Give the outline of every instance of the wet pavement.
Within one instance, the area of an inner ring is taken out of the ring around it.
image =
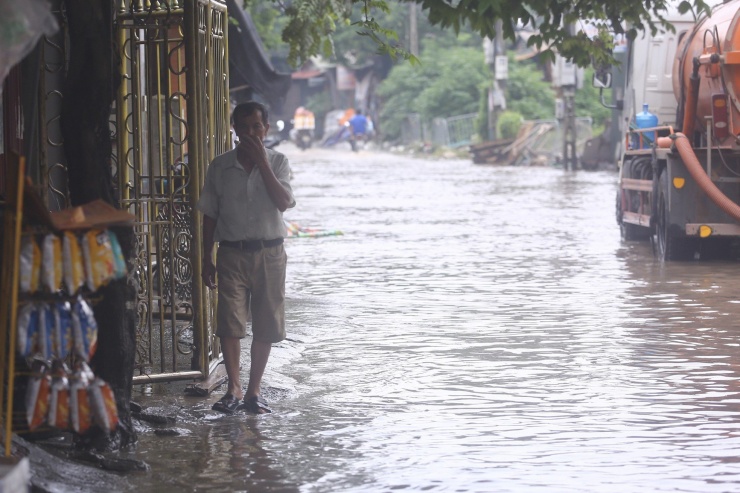
[[[125,456],[146,461],[152,470],[126,475],[126,491],[371,492],[402,491],[509,492],[740,492],[740,422],[739,263],[726,262],[667,263],[654,260],[648,243],[622,243],[614,218],[615,172],[567,172],[552,168],[508,168],[474,165],[468,160],[436,160],[344,149],[300,151],[286,144],[278,148],[291,158],[298,207],[285,215],[302,226],[344,231],[342,236],[288,239],[287,324],[290,339],[275,347],[264,383],[274,414],[221,416],[209,410],[224,388],[205,399],[184,396],[180,384],[136,388],[135,401],[176,420],[170,425],[141,424],[139,447]],[[153,432],[163,426],[173,431],[164,436]]]

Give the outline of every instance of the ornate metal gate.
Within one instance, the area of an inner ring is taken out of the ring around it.
[[[204,178],[207,163],[214,157],[230,148],[228,83],[227,14],[225,3],[220,0],[120,0],[116,20],[122,82],[117,99],[117,156],[121,206],[136,216],[135,230],[137,242],[136,278],[139,284],[136,369],[135,383],[207,377],[217,362],[220,351],[212,326],[214,303],[200,281],[201,227],[194,210]]]

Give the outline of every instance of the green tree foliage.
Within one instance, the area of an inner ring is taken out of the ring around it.
[[[373,43],[365,36],[357,36],[361,30],[360,26],[350,23],[337,24],[337,29],[332,36],[335,50],[335,59],[350,66],[357,65],[362,65],[369,59],[378,55],[377,44]],[[480,37],[471,33],[470,29],[464,29],[459,33],[433,26],[417,7],[416,11],[417,23],[417,36],[419,40],[428,42],[433,41],[442,46],[461,46],[480,47]],[[376,18],[377,22],[398,34],[398,43],[403,46],[410,46],[409,34],[410,14],[409,4],[396,0],[390,0],[388,3],[390,8],[388,13],[379,12]],[[361,15],[360,9],[355,5],[355,15]]]
[[[402,120],[410,113],[419,113],[423,121],[429,121],[436,117],[446,117],[477,112],[481,91],[490,75],[484,62],[481,48],[463,47],[442,48],[437,42],[430,41],[425,44],[420,66],[414,67],[408,64],[395,65],[388,78],[378,87],[378,94],[383,100],[383,108],[380,115],[380,124],[384,136],[400,136]]]
[[[611,118],[612,110],[603,106],[600,101],[599,90],[593,87],[592,80],[594,69],[589,67],[584,70],[584,76],[583,87],[576,92],[575,100],[576,116],[588,116],[593,119],[594,133],[597,133],[603,129],[605,122]],[[611,93],[608,89],[604,94],[604,100],[611,103]]]
[[[368,36],[358,35],[363,32],[362,27],[352,22],[352,18],[358,19],[363,16],[363,4],[356,3],[351,6],[351,18],[341,19],[335,24],[334,29],[327,39],[329,40],[333,51],[329,53],[317,52],[326,58],[351,66],[362,65],[370,59],[378,54],[378,45],[370,40]],[[284,5],[276,3],[272,0],[249,0],[244,2],[244,6],[250,14],[265,47],[268,52],[282,55],[287,59],[289,52],[289,46],[283,39],[285,30],[290,19],[286,14],[286,9]],[[409,4],[396,0],[388,0],[388,11],[378,10],[373,12],[373,17],[378,24],[398,35],[397,44],[408,46],[410,8]],[[417,31],[419,39],[433,39],[443,44],[450,45],[468,44],[472,46],[479,46],[478,37],[470,36],[470,29],[462,29],[462,36],[451,31],[443,29],[438,26],[432,26],[425,15],[417,7]]]
[[[436,74],[425,64],[416,68],[406,64],[395,66],[389,76],[378,88],[377,93],[383,100],[383,107],[381,111],[379,125],[384,136],[397,136],[401,134],[401,125],[405,117],[411,113],[417,113],[415,98]]]
[[[634,37],[641,31],[673,30],[672,26],[663,18],[667,8],[674,0],[534,0],[524,3],[518,0],[412,0],[419,4],[430,24],[459,33],[466,25],[483,37],[495,38],[495,20],[501,19],[505,38],[514,40],[516,26],[527,26],[537,29],[538,33],[527,40],[530,45],[545,49],[545,56],[552,55],[552,49],[582,66],[610,61],[611,33],[624,33],[629,37]],[[395,31],[382,23],[382,14],[391,13],[390,4],[385,0],[295,0],[290,3],[276,1],[287,21],[281,37],[290,47],[289,60],[295,65],[319,53],[329,56],[333,51],[332,36],[340,24],[353,24],[360,34],[374,40],[380,52],[405,57],[410,56],[402,47]],[[681,11],[710,11],[703,0],[684,0],[678,5]],[[582,30],[572,29],[586,18],[601,32],[596,39],[589,38]],[[353,14],[353,5],[359,6],[359,16]]]
[[[365,36],[358,35],[359,29],[347,21],[338,24],[332,38],[334,45],[333,59],[350,66],[362,65],[369,59],[377,54],[377,45]],[[408,21],[408,8],[403,8],[402,4],[395,2],[389,2],[390,9],[386,12],[381,10],[376,13],[376,22],[399,34],[398,44],[404,42],[403,36],[407,29]],[[354,13],[355,19],[361,15],[361,10],[359,6],[354,6]]]
[[[281,9],[275,8],[275,4],[270,0],[256,0],[249,3],[247,9],[254,23],[265,50],[271,53],[279,53],[287,57],[288,53],[288,48],[282,39],[282,32],[287,24],[287,18],[282,14]]]
[[[523,117],[520,113],[512,111],[506,111],[500,115],[498,119],[498,136],[503,139],[512,139],[516,137],[523,121]]]
[[[550,83],[544,80],[543,72],[533,62],[527,61],[517,62],[510,59],[509,66],[509,77],[506,83],[506,93],[507,109],[520,114],[527,120],[548,119],[554,118],[555,104],[555,94]]]
[[[378,94],[384,100],[380,117],[384,136],[400,136],[403,121],[409,113],[419,113],[423,121],[428,122],[437,117],[448,117],[477,112],[482,115],[477,125],[483,137],[487,137],[486,115],[487,109],[486,89],[490,83],[490,72],[484,64],[482,52],[476,48],[460,47],[442,48],[436,42],[427,42],[421,57],[421,66],[413,67],[408,64],[397,64],[378,89]],[[556,92],[550,82],[545,81],[543,71],[532,61],[515,61],[511,58],[509,65],[509,77],[506,83],[507,110],[518,118],[527,120],[554,119]],[[584,74],[583,88],[576,93],[576,116],[591,116],[598,129],[610,116],[610,110],[601,105],[598,91],[591,86],[592,69],[587,69]]]

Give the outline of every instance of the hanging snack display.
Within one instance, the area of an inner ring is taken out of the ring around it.
[[[34,430],[46,422],[49,405],[49,397],[51,381],[45,362],[35,360],[32,369],[32,374],[28,382],[25,401],[26,409],[26,413],[29,429]]]
[[[52,341],[53,327],[55,323],[55,317],[51,306],[47,304],[40,304],[38,307],[39,315],[38,319],[39,325],[38,324],[37,352],[43,360],[48,361],[52,360]]]
[[[104,230],[90,230],[80,238],[69,230],[61,238],[51,233],[44,236],[41,250],[32,247],[37,244],[35,237],[26,237],[27,264],[26,293],[30,294],[36,291],[39,283],[33,281],[40,279],[45,291],[62,299],[50,302],[31,300],[21,306],[17,326],[17,348],[20,355],[30,360],[32,370],[28,382],[26,397],[26,416],[29,430],[34,430],[45,424],[61,430],[73,430],[78,433],[86,433],[94,424],[107,431],[113,431],[118,424],[118,412],[113,391],[105,381],[95,376],[87,363],[95,353],[98,337],[98,326],[92,308],[80,292],[80,287],[97,289],[113,279],[123,278],[127,273],[117,238]],[[75,361],[75,371],[71,373],[63,361]],[[72,301],[64,299],[76,294]],[[41,266],[37,269],[33,268],[34,263]]]
[[[24,236],[22,242],[20,256],[20,291],[23,293],[34,293],[38,290],[40,278],[41,256],[41,252],[35,240],[30,236]]]
[[[54,307],[54,311],[55,321],[52,342],[54,354],[61,360],[65,360],[71,352],[73,347],[73,336],[71,310],[71,306],[69,302],[65,301],[56,303]]]
[[[48,422],[49,426],[62,430],[69,430],[70,420],[70,392],[68,372],[63,362],[58,360],[53,363],[50,391],[48,418]]]
[[[27,361],[30,371],[27,381],[25,398],[26,418],[29,430],[37,430],[44,425],[60,430],[70,430],[82,435],[95,426],[109,432],[115,430],[119,422],[115,396],[108,383],[96,376],[88,365],[97,348],[98,326],[88,297],[114,279],[122,279],[127,275],[126,264],[116,234],[106,229],[107,225],[133,220],[130,214],[116,210],[100,200],[86,205],[54,213],[48,218],[46,231],[36,226],[21,235],[19,286],[21,294],[16,325],[17,351]]]
[[[88,388],[88,393],[91,405],[93,418],[98,426],[103,429],[108,431],[112,431],[118,426],[118,415],[114,393],[107,382],[98,377],[94,377]]]
[[[86,281],[87,287],[90,291],[95,291],[109,282],[113,278],[115,273],[113,251],[111,245],[110,239],[106,231],[96,230],[90,230],[83,236],[82,247],[85,264]]]
[[[60,238],[53,234],[48,234],[43,238],[42,263],[42,283],[44,288],[51,293],[55,293],[61,289],[62,285],[62,246]]]
[[[88,393],[89,378],[87,372],[83,371],[79,366],[71,376],[70,391],[70,412],[72,429],[79,434],[83,434],[87,432],[92,425],[92,419],[91,408]]]
[[[84,299],[79,299],[73,308],[71,314],[73,338],[73,345],[75,353],[78,357],[87,362],[91,358],[95,351],[97,343],[97,324],[92,310]]]
[[[92,309],[84,298],[78,297],[73,306],[68,302],[48,303],[40,302],[27,304],[22,307],[18,319],[18,330],[17,337],[19,354],[27,358],[37,356],[44,360],[60,359],[65,360],[73,348],[76,356],[85,361],[89,361],[95,351],[97,343],[97,324]]]
[[[72,231],[65,231],[63,237],[63,247],[62,251],[63,257],[63,268],[64,284],[68,294],[72,295],[76,294],[83,285],[85,280],[84,265],[82,254],[77,236]]]
[[[33,353],[34,341],[33,339],[38,327],[38,313],[34,304],[28,304],[20,308],[17,319],[18,331],[16,339],[18,352],[23,356],[28,356]]]

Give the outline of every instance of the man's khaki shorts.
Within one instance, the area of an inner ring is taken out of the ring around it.
[[[217,326],[216,335],[220,337],[230,337],[243,338],[247,335],[246,326],[251,310],[253,339],[263,342],[276,343],[285,339],[285,285],[287,256],[283,244],[251,252],[221,245],[217,252],[217,279],[218,293]]]

